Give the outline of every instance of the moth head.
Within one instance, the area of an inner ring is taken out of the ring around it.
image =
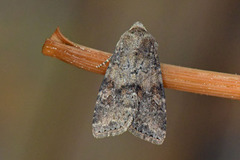
[[[143,24],[139,22],[135,22],[127,32],[129,33],[129,36],[131,36],[135,38],[135,39],[139,39],[140,37],[140,39],[146,35],[147,35],[149,34],[146,29],[143,25]]]
[[[140,22],[138,21],[134,23],[129,30],[133,30],[137,29],[147,31],[143,24]]]
[[[133,24],[130,29],[123,34],[120,39],[116,47],[117,50],[123,50],[127,51],[125,53],[127,54],[129,50],[131,52],[138,49],[144,45],[146,49],[147,46],[148,48],[152,46],[150,45],[153,45],[155,40],[154,39],[147,31],[145,27],[144,27],[142,23],[138,22],[137,22]],[[150,42],[154,41],[153,42],[153,43]]]

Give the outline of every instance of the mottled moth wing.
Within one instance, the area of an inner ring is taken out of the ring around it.
[[[136,22],[129,30],[122,35],[116,46],[115,52],[111,58],[110,63],[99,91],[93,117],[93,135],[97,138],[102,138],[104,137],[118,135],[124,132],[128,129],[132,134],[140,138],[155,144],[162,144],[163,141],[166,135],[166,117],[165,98],[160,65],[157,53],[158,44],[141,23]]]
[[[164,90],[161,71],[160,66],[159,58],[157,53],[158,45],[156,41],[153,36],[148,33],[145,28],[140,25],[133,27],[130,31],[133,32],[140,37],[139,43],[137,51],[136,71],[136,92],[138,99],[138,106],[137,111],[134,115],[134,118],[129,130],[132,134],[140,138],[150,142],[158,145],[162,144],[166,135],[166,110]]]
[[[121,37],[118,43],[117,43],[115,51],[110,60],[110,62],[103,81],[100,88],[97,99],[93,119],[92,130],[94,137],[99,138],[118,135],[126,131],[131,124],[132,124],[133,116],[136,111],[137,105],[137,96],[135,90],[136,75],[132,74],[135,67],[135,64],[131,61],[135,61],[136,57],[134,55],[134,44],[130,44],[128,41],[134,37],[127,32],[125,32]]]

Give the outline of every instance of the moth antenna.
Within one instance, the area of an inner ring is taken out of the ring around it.
[[[104,65],[108,62],[110,61],[111,55],[107,60],[100,64],[95,67],[98,68],[99,68]]]

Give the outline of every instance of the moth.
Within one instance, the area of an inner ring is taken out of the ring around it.
[[[166,111],[165,96],[159,59],[157,53],[158,45],[155,39],[140,22],[135,22],[132,27],[121,36],[116,46],[114,54],[111,56],[109,65],[99,90],[93,116],[92,131],[94,137],[101,138],[123,134],[127,130],[135,136],[152,143],[158,145],[162,144],[166,135]]]

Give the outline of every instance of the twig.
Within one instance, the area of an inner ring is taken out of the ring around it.
[[[177,66],[166,64],[161,63],[162,72],[163,76],[164,87],[184,91],[208,95],[227,98],[240,100],[240,76],[238,75],[222,73],[189,68]],[[112,55],[106,52],[101,51],[89,48],[72,42],[63,36],[58,27],[51,37],[51,38],[46,40],[43,46],[42,50],[43,54],[50,56],[55,57],[66,62],[74,65],[80,68],[93,72],[101,74],[105,74],[106,68],[107,70],[108,63],[104,66],[97,68],[95,67],[102,63]]]

